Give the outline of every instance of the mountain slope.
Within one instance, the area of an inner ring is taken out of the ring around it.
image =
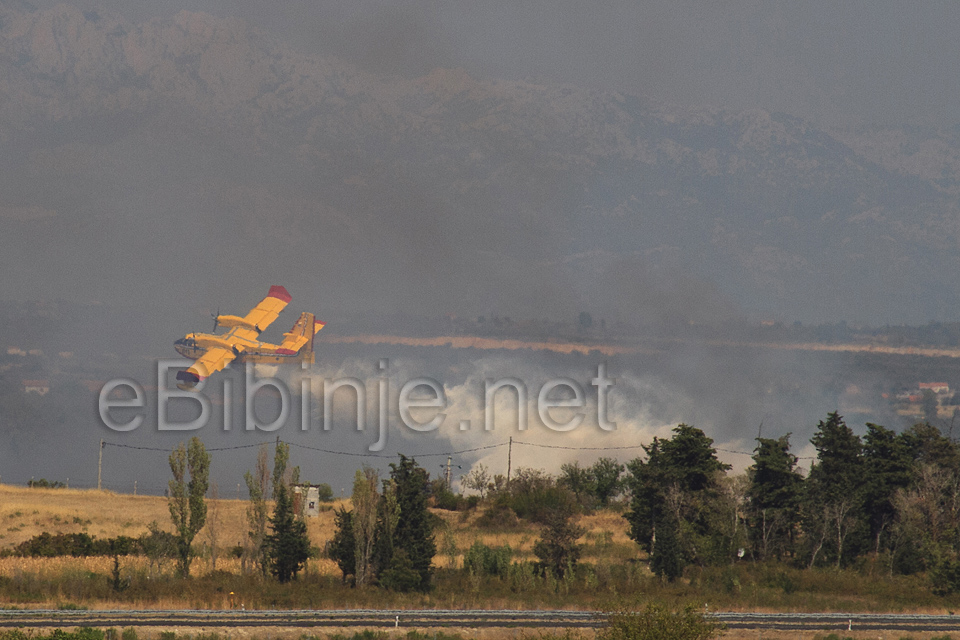
[[[570,314],[580,310],[650,322],[701,321],[745,311],[791,319],[852,319],[877,323],[952,318],[960,312],[956,282],[960,143],[950,136],[919,131],[831,133],[781,114],[688,109],[654,104],[637,97],[557,86],[474,78],[459,69],[438,69],[416,80],[371,75],[335,59],[306,57],[237,21],[190,12],[137,24],[64,5],[43,12],[5,5],[0,10],[0,221],[7,296],[76,296],[149,302],[178,296],[200,305],[225,288],[259,287],[261,279],[281,281],[335,308],[397,310],[414,313]]]

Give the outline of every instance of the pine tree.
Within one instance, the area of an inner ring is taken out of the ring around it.
[[[863,511],[867,516],[870,536],[873,541],[874,551],[879,553],[882,541],[887,536],[896,516],[894,497],[899,490],[908,488],[913,478],[913,461],[908,441],[904,434],[899,435],[892,431],[876,424],[867,423],[867,432],[864,438],[863,447],[864,474],[861,481]]]
[[[309,540],[305,523],[294,514],[290,492],[285,483],[280,483],[275,489],[276,501],[273,517],[269,520],[273,533],[267,536],[266,541],[271,572],[282,584],[291,581],[303,567],[309,557]]]
[[[754,548],[760,560],[773,556],[779,558],[791,552],[800,514],[800,502],[803,478],[796,469],[797,457],[789,451],[789,434],[777,439],[758,438],[753,458],[754,463],[747,471],[749,482],[747,493],[747,523]]]
[[[864,476],[861,440],[846,424],[837,412],[831,412],[826,422],[820,420],[817,431],[811,440],[817,450],[817,460],[812,466],[808,477],[804,484],[804,529],[810,545],[811,560],[810,565],[814,565],[821,550],[825,550],[832,558],[838,569],[844,560],[856,555],[858,545],[852,544],[857,538],[856,531],[865,530],[865,520],[862,508],[862,495],[861,486]]]
[[[660,526],[670,518],[679,548],[686,551],[677,555],[680,559],[697,560],[703,546],[694,544],[695,537],[703,538],[709,534],[705,503],[713,497],[717,476],[730,468],[717,459],[713,441],[699,429],[684,423],[673,429],[674,436],[668,440],[654,439],[652,443],[643,447],[647,455],[647,460],[635,459],[627,465],[630,476],[625,480],[631,491],[630,510],[624,516],[630,526],[630,537],[653,555],[661,539]]]

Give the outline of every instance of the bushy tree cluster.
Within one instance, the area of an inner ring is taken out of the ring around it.
[[[382,490],[377,485],[379,476],[375,470],[366,468],[357,472],[353,489],[353,511],[347,512],[342,508],[336,515],[336,533],[327,554],[337,562],[345,580],[348,575],[353,575],[357,586],[376,581],[382,586],[397,591],[429,591],[432,582],[433,558],[436,552],[432,518],[427,509],[430,485],[429,474],[411,458],[401,455],[399,462],[391,464],[390,478],[383,482]]]
[[[654,439],[652,443],[643,447],[647,455],[646,461],[638,458],[628,464],[629,475],[627,481],[631,494],[630,511],[624,516],[629,522],[630,534],[650,555],[652,568],[658,576],[674,579],[686,563],[707,561],[713,550],[727,541],[722,538],[723,527],[714,526],[723,508],[721,485],[722,475],[729,467],[717,459],[712,440],[697,428],[682,423],[673,430],[674,436],[668,440]]]
[[[931,424],[918,424],[900,433],[869,423],[864,436],[858,436],[836,411],[819,423],[811,442],[818,453],[806,478],[797,470],[797,457],[790,452],[789,434],[778,439],[758,438],[751,465],[744,477],[728,477],[711,440],[698,429],[681,423],[669,439],[656,439],[645,448],[646,458],[630,461],[626,481],[630,494],[630,510],[625,514],[632,538],[650,554],[651,568],[665,579],[677,578],[688,564],[705,565],[744,560],[786,560],[802,567],[830,565],[841,569],[868,553],[887,561],[892,572],[931,571],[941,593],[960,589],[960,544],[960,448]]]
[[[597,460],[591,467],[581,467],[578,462],[562,464],[558,484],[572,492],[579,503],[589,507],[596,506],[604,507],[623,491],[623,481],[621,477],[626,467],[613,459],[604,457]]]
[[[495,481],[490,493],[491,512],[496,514],[498,510],[538,524],[545,524],[557,513],[571,514],[578,509],[576,496],[555,477],[541,469],[519,468],[509,483]]]

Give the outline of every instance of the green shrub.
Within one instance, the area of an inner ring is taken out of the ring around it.
[[[924,570],[925,566],[925,560],[924,555],[918,545],[913,541],[908,539],[895,550],[892,559],[892,567],[894,572],[901,575],[912,575]]]
[[[466,497],[461,494],[457,494],[451,491],[443,479],[432,480],[430,489],[433,500],[433,506],[439,509],[451,511],[465,511],[475,508],[479,503],[479,496],[473,496]]]
[[[327,640],[388,640],[389,637],[387,633],[381,631],[367,630],[356,632],[353,635],[349,636],[340,633],[329,635]]]
[[[39,479],[41,480],[31,480],[26,483],[29,488],[62,488],[66,487],[65,483],[60,481],[49,481],[44,478]]]
[[[443,631],[438,631],[431,633],[426,633],[414,630],[408,632],[403,638],[406,640],[465,640],[461,635],[448,633]]]
[[[620,607],[607,619],[607,624],[597,632],[597,640],[707,640],[714,637],[721,631],[721,627],[707,619],[702,612],[690,604],[681,611],[673,612],[662,605],[648,604],[643,611],[634,611],[627,607]]]
[[[476,540],[464,555],[464,570],[474,575],[481,575],[496,576],[502,578],[506,577],[510,567],[513,554],[512,550],[508,545],[492,548]]]
[[[556,479],[539,469],[520,468],[506,491],[499,493],[496,502],[510,507],[519,518],[537,523],[544,524],[557,513],[573,513],[577,508],[576,499],[571,491],[557,483]]]
[[[945,596],[960,591],[960,560],[949,558],[945,558],[939,562],[932,573],[931,578],[933,586],[933,591],[936,595]]]
[[[405,549],[399,549],[394,553],[389,566],[380,577],[380,584],[385,588],[393,591],[406,592],[416,590],[421,585],[421,576],[415,569],[413,563]]]
[[[542,632],[535,636],[532,636],[525,633],[521,636],[521,640],[582,640],[583,636],[580,632],[571,629],[567,629],[563,631],[552,631]]]
[[[85,533],[72,533],[52,535],[46,531],[19,544],[14,550],[14,555],[25,557],[45,557],[68,556],[79,557],[140,554],[144,551],[138,540],[125,536],[114,538],[97,539]]]
[[[495,501],[476,521],[476,525],[482,529],[509,530],[519,528],[519,518],[507,502]]]
[[[330,485],[326,483],[322,483],[317,486],[318,492],[318,500],[321,502],[328,502],[333,501],[334,497],[333,491]]]
[[[514,593],[527,591],[535,586],[538,581],[535,563],[525,562],[512,563],[508,571],[508,579],[510,584],[510,588]]]

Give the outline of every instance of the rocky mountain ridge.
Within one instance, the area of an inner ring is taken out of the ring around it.
[[[523,315],[590,309],[597,315],[645,316],[651,322],[698,321],[743,311],[782,318],[918,322],[960,315],[960,287],[955,283],[960,233],[960,141],[953,133],[915,130],[830,132],[784,114],[677,108],[630,96],[565,86],[476,78],[459,69],[438,69],[418,79],[372,75],[336,59],[303,56],[242,22],[189,12],[141,23],[65,5],[41,12],[7,2],[0,9],[0,142],[7,155],[0,209],[6,254],[41,273],[88,270],[102,285],[81,288],[93,296],[130,295],[131,280],[111,274],[137,258],[133,278],[162,285],[157,274],[172,259],[228,287],[269,252],[273,274],[307,269],[336,281],[317,293],[342,304],[470,311],[491,309]],[[68,248],[53,256],[10,239],[31,225],[49,225],[47,240]],[[106,233],[120,247],[93,265],[87,256]],[[14,277],[8,296],[28,287],[27,277]],[[206,284],[197,295],[221,287]]]

